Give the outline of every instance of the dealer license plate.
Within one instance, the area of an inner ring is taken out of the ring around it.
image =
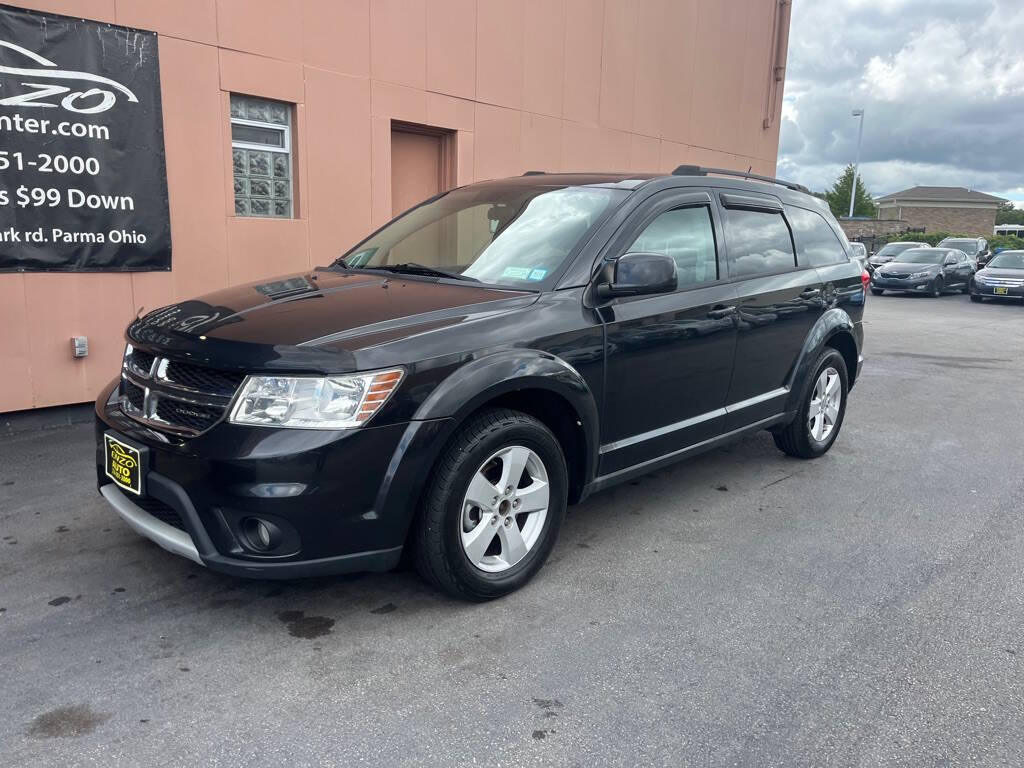
[[[997,286],[993,288],[994,294],[999,295],[1008,295],[1008,288],[1005,286]]]
[[[105,473],[120,489],[142,496],[144,471],[143,463],[145,450],[129,444],[107,433],[104,435]]]

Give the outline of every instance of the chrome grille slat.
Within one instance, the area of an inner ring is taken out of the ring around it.
[[[124,361],[120,394],[122,411],[134,420],[158,430],[184,436],[194,436],[206,431],[224,418],[236,391],[244,378],[244,374],[227,372],[172,360],[133,349]],[[192,384],[210,383],[211,391],[177,382],[165,373],[172,367]]]
[[[1024,287],[1024,280],[1020,279],[991,277],[983,277],[984,285],[1014,287]]]

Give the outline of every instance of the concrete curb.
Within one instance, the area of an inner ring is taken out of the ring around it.
[[[66,427],[76,424],[86,423],[92,420],[93,408],[92,403],[79,404],[27,410],[0,414],[0,439],[29,432]]]

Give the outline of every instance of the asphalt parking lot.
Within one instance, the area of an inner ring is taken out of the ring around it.
[[[295,582],[251,582],[210,573],[139,538],[118,520],[94,491],[92,428],[82,425],[0,439],[0,745],[0,763],[11,765],[745,765],[896,765],[1019,764],[1024,750],[1024,420],[1024,306],[971,303],[964,297],[869,297],[865,373],[852,395],[842,435],[828,456],[810,463],[784,457],[765,434],[597,496],[571,511],[559,543],[541,576],[519,593],[491,604],[469,605],[442,598],[408,572]]]

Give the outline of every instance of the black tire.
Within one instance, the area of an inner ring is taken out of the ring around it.
[[[930,298],[936,298],[940,297],[944,288],[944,283],[942,277],[936,277],[932,285],[931,291],[929,293]]]
[[[973,294],[970,295],[970,300],[973,302],[977,303],[981,303],[983,301],[983,297],[979,295]]]
[[[878,296],[883,294],[884,293],[884,289],[877,288],[873,287],[870,288],[872,294]]]
[[[969,294],[970,292],[970,279],[963,284],[962,291],[960,291],[964,294]]]
[[[433,468],[433,474],[414,525],[413,539],[415,564],[418,571],[426,580],[454,597],[476,601],[493,599],[517,590],[528,582],[541,568],[552,550],[565,515],[567,495],[567,467],[559,442],[545,425],[527,414],[507,409],[493,409],[481,413],[466,423],[452,439]],[[471,479],[485,461],[497,451],[510,445],[522,445],[536,453],[543,463],[548,476],[549,504],[547,515],[536,543],[518,563],[499,573],[491,573],[478,569],[467,557],[460,539],[463,512],[462,503]]]
[[[848,391],[848,373],[844,358],[837,350],[826,346],[819,355],[804,382],[796,417],[787,425],[772,432],[776,446],[785,453],[794,457],[807,459],[819,457],[829,450],[840,432],[844,420]],[[837,420],[830,434],[822,441],[815,440],[811,433],[807,416],[810,406],[814,386],[822,372],[830,367],[834,368],[839,374],[841,390],[841,401]]]

